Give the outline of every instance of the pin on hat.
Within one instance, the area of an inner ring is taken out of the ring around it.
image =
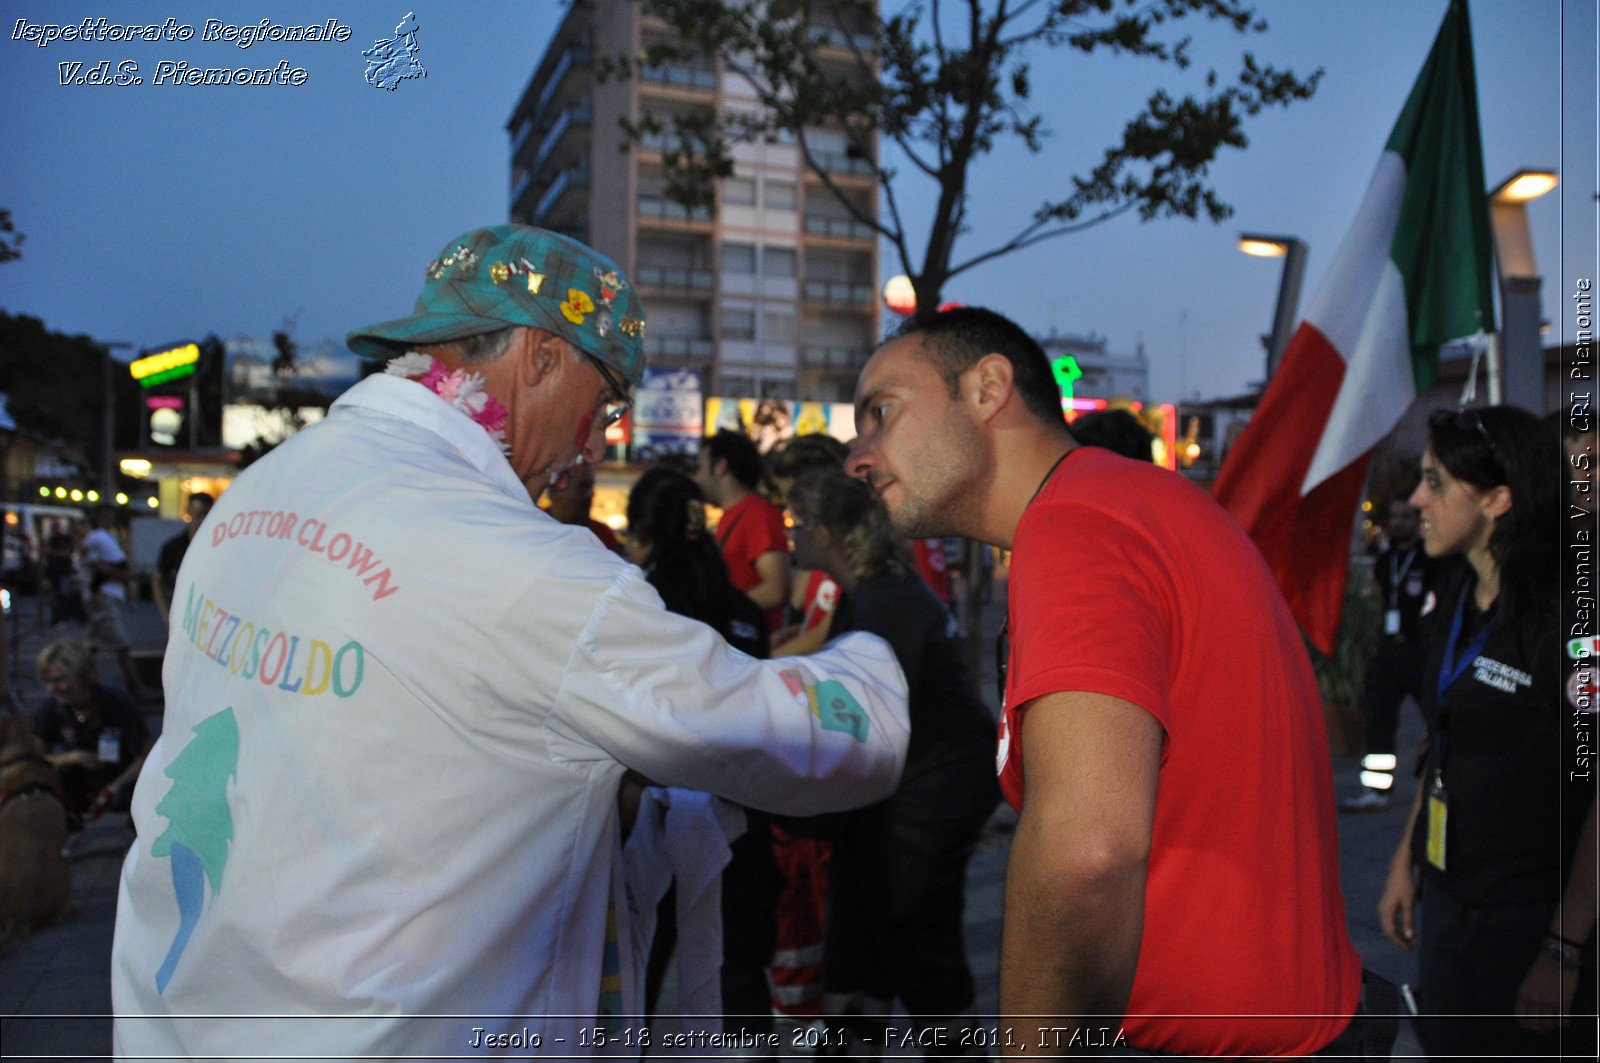
[[[619,373],[634,387],[641,382],[646,362],[643,350],[644,313],[635,292],[614,263],[590,247],[561,234],[526,226],[508,224],[475,230],[451,241],[427,266],[425,283],[412,315],[349,332],[346,345],[359,356],[385,359],[408,349],[453,341],[508,327],[532,327],[556,334]]]

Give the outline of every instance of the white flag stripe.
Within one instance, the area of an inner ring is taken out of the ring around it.
[[[1395,264],[1386,257],[1375,296],[1354,349],[1340,349],[1347,365],[1340,389],[1301,489],[1302,497],[1361,457],[1394,428],[1415,398],[1415,388],[1408,336],[1408,323],[1403,278]]]
[[[1393,428],[1415,396],[1403,279],[1390,256],[1407,178],[1404,162],[1398,154],[1386,150],[1381,156],[1353,224],[1339,248],[1305,318],[1319,330],[1347,366],[1338,395],[1301,488],[1302,497],[1359,458]]]

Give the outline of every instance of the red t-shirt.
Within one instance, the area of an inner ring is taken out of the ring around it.
[[[913,539],[913,550],[919,573],[942,602],[949,605],[949,579],[943,541],[938,538]]]
[[[723,513],[717,528],[716,537],[729,573],[730,580],[737,589],[746,593],[761,581],[754,564],[755,560],[764,554],[775,550],[788,553],[789,539],[781,510],[763,497],[752,493],[726,509]],[[782,621],[782,608],[768,613],[769,630],[777,630]]]
[[[1340,885],[1330,759],[1318,690],[1301,636],[1260,554],[1236,524],[1203,492],[1172,472],[1094,448],[1079,448],[1070,455],[1018,524],[1010,573],[1008,622],[1011,647],[999,750],[1000,782],[1008,800],[1020,809],[1024,795],[1018,710],[1031,699],[1062,690],[1092,692],[1128,700],[1154,715],[1165,730],[1148,873],[1142,946],[1124,1026],[1131,1046],[1180,1055],[1303,1055],[1319,1050],[1344,1030],[1359,1001],[1361,963],[1348,937]]]

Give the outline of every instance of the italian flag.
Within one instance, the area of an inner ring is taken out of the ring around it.
[[[1451,0],[1439,33],[1378,163],[1360,209],[1252,418],[1223,465],[1213,493],[1259,546],[1301,627],[1324,654],[1333,651],[1349,560],[1353,518],[1363,490],[1370,453],[1436,377],[1438,348],[1443,341],[1494,329],[1491,278],[1491,247],[1467,0]]]

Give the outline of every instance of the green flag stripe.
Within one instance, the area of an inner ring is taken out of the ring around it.
[[[1414,380],[1419,394],[1437,378],[1438,344],[1447,340],[1495,328],[1491,275],[1492,249],[1467,0],[1451,0],[1436,40],[1388,142],[1387,149],[1397,153],[1406,166],[1407,181],[1391,255],[1404,280]]]

